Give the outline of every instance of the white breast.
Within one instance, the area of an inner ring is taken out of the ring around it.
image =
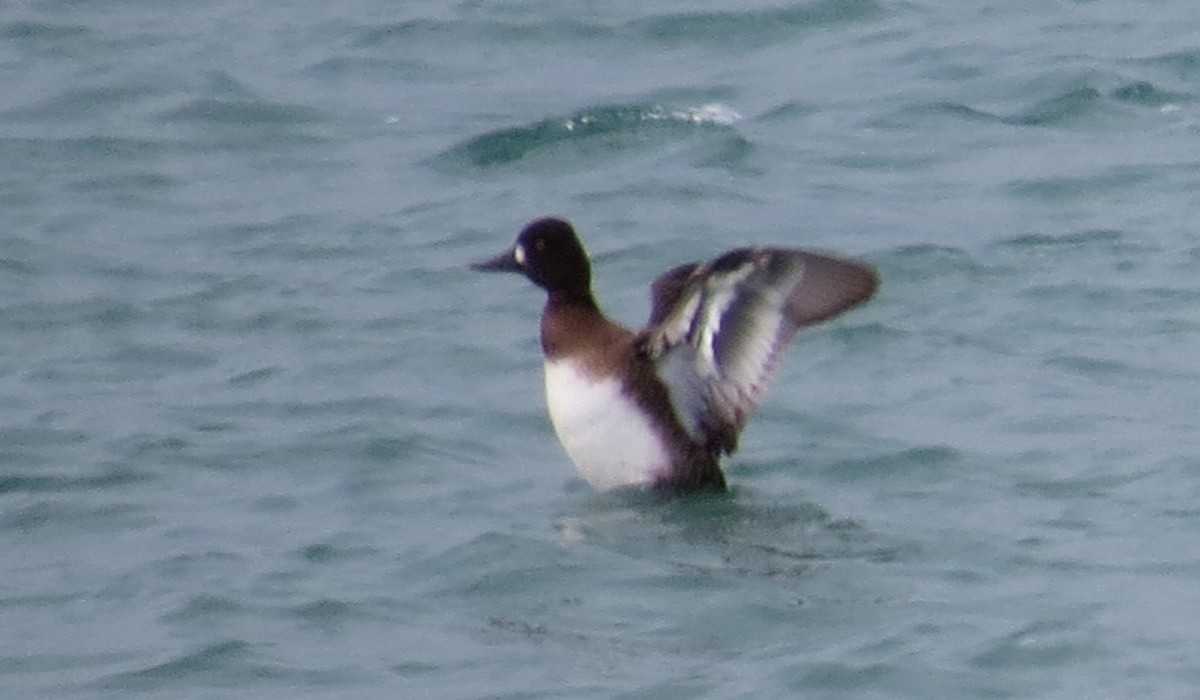
[[[656,474],[664,473],[670,465],[670,457],[660,438],[644,415],[622,391],[620,383],[612,378],[597,381],[578,371],[568,360],[545,362],[545,386],[548,410],[558,438],[583,478],[599,490],[652,483]]]

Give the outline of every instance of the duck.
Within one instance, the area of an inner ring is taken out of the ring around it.
[[[519,273],[547,294],[540,325],[546,407],[557,438],[581,477],[597,490],[639,489],[667,495],[728,489],[719,459],[736,451],[740,432],[768,389],[784,352],[800,330],[835,317],[869,300],[879,288],[879,276],[869,264],[820,252],[784,247],[743,247],[726,252],[707,262],[688,262],[672,268],[652,282],[650,319],[640,331],[630,330],[607,318],[594,297],[590,260],[573,226],[563,218],[544,216],[524,226],[513,245],[496,256],[471,264],[474,271]]]

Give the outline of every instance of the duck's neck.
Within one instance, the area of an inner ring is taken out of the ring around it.
[[[581,289],[560,289],[548,292],[547,300],[545,308],[547,312],[554,310],[566,308],[589,312],[600,313],[599,307],[590,289],[585,287]]]
[[[546,357],[551,359],[569,354],[580,345],[596,337],[597,332],[603,333],[608,326],[612,325],[603,314],[591,293],[586,290],[582,293],[553,292],[549,294],[541,319],[541,342],[543,351]]]

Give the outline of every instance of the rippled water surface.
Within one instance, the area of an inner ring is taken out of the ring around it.
[[[0,685],[11,697],[691,698],[695,697],[1194,698],[1200,686],[1200,233],[1200,18],[1192,4],[1089,2],[586,2],[108,3],[0,2],[0,630]],[[525,221],[551,212],[574,220],[594,258],[598,295],[610,314],[634,326],[647,314],[647,283],[668,267],[752,242],[817,247],[863,257],[881,271],[883,290],[871,304],[800,338],[728,467],[732,493],[667,501],[593,493],[575,477],[543,414],[537,327],[540,293],[522,280],[474,275],[464,265],[505,247]]]

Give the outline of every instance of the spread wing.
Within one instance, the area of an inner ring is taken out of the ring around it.
[[[695,441],[729,453],[736,448],[737,436],[768,387],[781,356],[799,329],[831,318],[869,299],[878,287],[878,277],[867,265],[800,250],[756,248],[734,250],[704,265],[688,264],[671,270],[654,282],[650,324],[642,333],[642,349],[655,364],[660,378],[668,386],[675,412]]]

